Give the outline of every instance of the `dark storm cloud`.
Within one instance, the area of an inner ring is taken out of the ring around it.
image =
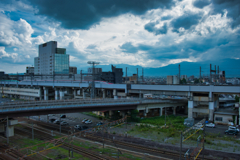
[[[213,14],[222,13],[223,13],[225,9],[226,9],[228,13],[227,12],[227,16],[233,19],[234,20],[232,24],[232,26],[233,28],[239,25],[240,23],[240,1],[238,0],[212,0],[213,6]]]
[[[202,60],[209,59],[209,57],[219,57],[217,58],[230,56],[229,55],[225,53],[231,53],[231,55],[237,55],[238,51],[240,50],[240,46],[236,44],[240,41],[240,37],[236,35],[222,36],[218,36],[222,34],[221,32],[216,32],[207,38],[205,37],[199,37],[194,40],[189,40],[183,41],[180,43],[175,43],[171,45],[165,46],[161,45],[162,41],[160,41],[154,45],[139,44],[136,46],[134,46],[129,42],[121,46],[121,49],[124,49],[124,52],[133,53],[137,53],[138,51],[142,51],[146,52],[149,59],[167,60],[174,59],[186,59],[190,57],[192,57],[196,58],[200,56],[205,52],[209,52],[207,56],[206,55],[201,58]],[[219,51],[219,50],[223,50],[224,48],[226,52]],[[214,52],[211,51],[214,50]]]
[[[178,32],[177,30],[182,27],[186,30],[190,28],[192,26],[198,24],[200,19],[201,19],[201,15],[200,14],[186,13],[185,14],[171,21],[171,24],[173,28],[173,31]]]
[[[138,51],[137,47],[134,47],[131,42],[128,42],[126,43],[121,46],[120,45],[120,50],[121,48],[123,52],[132,53],[136,53]]]
[[[161,17],[162,22],[163,21],[168,20],[172,18],[172,16],[163,16],[165,17]]]
[[[193,3],[194,6],[198,8],[202,8],[210,4],[210,1],[206,0],[195,0]]]
[[[217,14],[219,13],[224,14],[224,10],[227,10],[227,16],[233,19],[232,26],[233,28],[239,25],[240,23],[240,0],[213,0],[209,1],[205,0],[197,0],[193,2],[193,5],[198,8],[202,8],[212,3],[212,10],[210,14]]]
[[[155,27],[156,24],[158,24],[158,22],[154,23],[156,22],[151,22],[149,23],[144,26],[145,30],[148,30],[146,31],[151,32],[155,34],[156,35],[162,34],[166,34],[167,32],[167,23],[164,23],[164,25],[162,27],[158,28]]]
[[[96,0],[80,0],[76,1],[56,0],[58,1],[50,0],[29,0],[33,6],[34,6],[39,10],[38,14],[47,16],[51,19],[61,22],[62,27],[70,29],[88,29],[95,25],[99,23],[103,17],[114,17],[126,13],[131,13],[136,15],[140,15],[151,9],[162,8],[171,8],[174,4],[173,0],[129,0],[100,0],[102,1]]]

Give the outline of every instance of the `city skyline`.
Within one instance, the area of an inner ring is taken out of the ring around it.
[[[138,1],[132,0],[131,2],[123,1],[102,1],[102,5],[94,1],[80,1],[73,3],[68,3],[60,2],[55,4],[53,1],[36,1],[26,0],[18,1],[0,1],[0,26],[1,30],[0,39],[0,70],[4,71],[8,73],[25,72],[26,66],[30,66],[34,64],[34,58],[38,53],[38,45],[50,41],[58,41],[60,47],[66,48],[66,52],[70,55],[70,65],[78,67],[78,70],[87,66],[86,62],[89,60],[98,61],[103,65],[117,64],[136,65],[146,68],[155,68],[174,65],[178,63],[195,62],[201,64],[207,68],[212,61],[212,65],[220,65],[220,69],[226,70],[223,67],[239,68],[236,63],[232,63],[233,66],[227,66],[233,61],[238,61],[240,57],[239,52],[239,33],[240,29],[239,24],[239,13],[236,12],[240,5],[238,1],[198,0],[190,0],[176,1],[172,0],[160,1]]]

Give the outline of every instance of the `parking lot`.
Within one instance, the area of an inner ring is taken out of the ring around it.
[[[96,126],[98,122],[102,122],[102,120],[97,119],[97,118],[80,113],[70,113],[64,114],[65,113],[61,114],[54,114],[48,115],[49,116],[49,120],[52,119],[60,120],[60,116],[62,115],[66,115],[66,118],[61,118],[61,121],[64,121],[68,123],[70,127],[77,125],[84,126],[88,126],[89,128],[94,127]],[[47,122],[47,115],[42,115],[40,117],[40,121],[42,121]],[[93,122],[89,124],[82,123],[83,118],[84,119],[89,119]],[[30,118],[35,120],[39,120],[39,116],[31,116]],[[51,123],[50,121],[49,123]]]

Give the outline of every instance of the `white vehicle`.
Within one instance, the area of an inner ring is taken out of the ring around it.
[[[86,122],[85,120],[85,124],[91,124],[93,122],[91,120],[87,120]]]
[[[85,123],[85,121],[89,120],[84,118],[82,121],[82,123]]]
[[[215,124],[213,123],[208,123],[204,125],[207,127],[214,128],[215,126]]]
[[[229,130],[237,130],[239,133],[239,129],[237,127],[233,126],[229,126],[228,129]]]

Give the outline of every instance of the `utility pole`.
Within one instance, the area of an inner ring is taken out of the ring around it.
[[[144,71],[142,67],[142,83],[144,80]]]
[[[95,65],[101,64],[99,63],[101,62],[89,61],[87,63],[92,65],[92,82],[91,93],[91,97],[92,99],[95,98]]]
[[[32,123],[32,140],[34,140],[34,133],[33,122]]]
[[[136,82],[138,85],[138,67],[137,70],[137,78]]]
[[[81,77],[81,84],[82,82],[82,70],[80,71]]]
[[[210,66],[210,83],[212,81],[211,68],[211,63]]]
[[[165,129],[166,127],[166,106],[165,108]]]
[[[126,69],[125,78],[127,78],[127,66]]]
[[[9,144],[9,124],[8,115],[7,117],[7,126],[6,130],[7,140],[7,144]]]
[[[201,65],[200,68],[200,75],[199,79],[201,79]]]
[[[179,65],[179,85],[180,83],[180,63]]]

